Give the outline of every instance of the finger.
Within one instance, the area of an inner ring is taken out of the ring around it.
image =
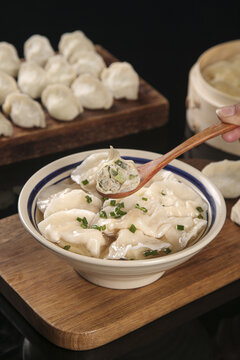
[[[216,113],[218,117],[222,122],[234,124],[240,126],[240,104],[230,106],[222,107],[216,110]]]
[[[240,140],[240,127],[239,127],[235,129],[222,135],[222,137],[225,141],[229,142],[233,142],[238,140],[239,138]]]

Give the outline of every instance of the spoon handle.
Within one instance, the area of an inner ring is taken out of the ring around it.
[[[149,182],[150,178],[171,161],[187,151],[214,137],[221,135],[234,129],[238,126],[237,125],[224,123],[221,122],[215,125],[206,128],[202,131],[197,133],[167,153],[156,159],[139,167],[139,171],[144,183]]]

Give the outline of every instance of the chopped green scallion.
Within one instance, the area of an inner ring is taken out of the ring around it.
[[[103,210],[99,212],[100,219],[101,218],[107,218],[107,215],[105,211]]]
[[[177,225],[177,230],[183,231],[184,229],[184,225]]]
[[[157,250],[148,250],[144,251],[144,256],[148,257],[147,256],[155,255],[159,255],[159,251]]]
[[[202,208],[203,207],[198,206],[200,207],[196,207],[197,211],[201,212],[200,213],[204,211]]]
[[[203,218],[202,214],[199,214],[198,217],[199,219],[203,219]]]
[[[144,201],[147,201],[148,199],[149,198],[142,197],[143,202]]]
[[[134,224],[132,224],[129,228],[129,230],[133,233],[135,233],[136,232],[136,228]]]
[[[165,254],[167,254],[171,253],[171,249],[169,248],[165,248],[164,251]]]
[[[116,204],[116,200],[111,200],[110,203],[111,206],[115,206]]]
[[[62,248],[65,250],[69,250],[71,246],[70,245],[66,245]]]
[[[82,181],[83,186],[84,185],[86,185],[90,182],[86,179]]]
[[[85,197],[87,202],[90,203],[92,202],[92,198],[90,196],[86,195]]]
[[[115,161],[115,164],[119,166],[124,169],[128,168],[127,167],[127,164],[121,161],[122,160],[119,160]]]

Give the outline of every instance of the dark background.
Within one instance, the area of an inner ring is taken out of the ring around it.
[[[20,1],[9,2],[1,7],[0,20],[0,41],[7,41],[15,45],[22,56],[23,43],[33,34],[39,34],[47,36],[56,50],[62,33],[81,29],[95,43],[100,44],[121,60],[130,62],[139,74],[143,78],[168,98],[170,102],[170,116],[169,127],[171,131],[168,141],[169,148],[181,141],[184,133],[185,111],[185,101],[187,90],[188,72],[202,52],[212,46],[222,42],[240,38],[240,19],[239,15],[240,5],[239,1],[177,1],[134,1],[96,1],[88,0],[70,1],[66,0],[62,2],[56,1],[34,1],[30,2]]]
[[[211,47],[222,42],[240,38],[240,1],[189,1],[134,1],[70,1],[66,0],[62,3],[55,1],[30,1],[9,1],[0,7],[0,41],[7,41],[16,46],[20,56],[23,56],[23,44],[32,34],[39,34],[47,36],[56,51],[61,34],[80,29],[95,43],[100,44],[122,61],[128,61],[133,65],[138,74],[169,99],[170,107],[169,121],[164,131],[168,135],[164,140],[164,147],[160,136],[162,129],[152,131],[111,142],[113,146],[130,147],[161,152],[169,150],[183,140],[185,124],[185,100],[187,92],[188,74],[191,67],[197,60],[201,53]],[[230,324],[228,328],[223,326],[220,338],[220,343],[225,343],[228,338],[230,350],[234,348],[227,335],[231,333],[233,324],[235,324],[235,335],[239,340],[240,326],[240,317],[236,325],[236,317],[239,312],[239,299],[234,303],[227,304],[225,308],[220,308],[202,318],[206,327],[212,329],[211,336],[217,336],[221,318],[230,316]],[[0,168],[0,184],[15,183],[23,184],[31,174],[44,164],[54,160],[54,156],[37,161],[27,161],[23,164]],[[20,359],[14,349],[19,339],[12,328],[8,329],[12,336],[9,341],[7,329],[11,325],[6,323],[0,330],[0,358],[2,349],[13,347],[12,356],[3,359]],[[11,215],[17,211],[17,196],[14,201],[7,209],[0,209],[0,217]],[[240,354],[223,357],[214,356],[214,360],[240,359]],[[88,148],[99,147],[99,143]]]

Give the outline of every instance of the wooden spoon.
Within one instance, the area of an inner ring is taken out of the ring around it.
[[[238,125],[223,123],[222,122],[204,129],[203,131],[197,133],[167,153],[155,159],[137,167],[140,177],[140,183],[135,189],[125,192],[110,194],[104,194],[99,192],[102,196],[106,197],[115,198],[122,198],[130,195],[137,191],[147,183],[151,178],[171,161],[187,151],[214,137],[221,135],[234,129],[239,126]]]

